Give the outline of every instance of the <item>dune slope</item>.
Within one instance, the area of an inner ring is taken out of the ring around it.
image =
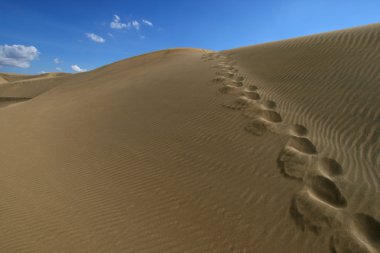
[[[225,51],[217,52],[195,49],[175,49],[160,51],[128,59],[85,73],[45,78],[9,79],[8,75],[0,75],[0,137],[4,146],[0,151],[0,172],[1,184],[0,249],[5,252],[270,252],[380,252],[380,239],[379,104],[379,24],[364,27]]]

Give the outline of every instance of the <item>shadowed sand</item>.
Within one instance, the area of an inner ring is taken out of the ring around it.
[[[380,24],[218,52],[196,49],[174,49],[159,51],[120,61],[89,72],[72,75],[59,73],[32,76],[0,74],[0,138],[2,142],[0,153],[1,202],[0,207],[0,252],[233,252],[237,253],[260,252],[380,252],[380,172],[379,168],[380,90]]]

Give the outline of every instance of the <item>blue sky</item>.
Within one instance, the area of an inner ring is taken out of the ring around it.
[[[352,0],[339,1],[278,0],[267,1],[243,0],[209,0],[175,1],[168,0],[154,1],[149,0],[141,1],[118,0],[100,1],[84,1],[0,0],[0,72],[33,73],[61,71],[70,72],[89,70],[126,58],[155,50],[178,47],[192,47],[218,50],[227,49],[339,29],[379,22],[380,1]],[[55,64],[54,59],[58,59]]]

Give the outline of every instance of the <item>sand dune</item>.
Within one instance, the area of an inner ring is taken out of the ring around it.
[[[29,99],[33,98],[51,89],[60,84],[59,77],[69,76],[71,74],[63,73],[48,73],[37,75],[28,75],[12,74],[0,73],[0,107],[6,106],[15,103],[25,101]]]
[[[380,141],[380,66],[378,62],[380,55],[380,24],[218,52],[196,49],[174,49],[155,52],[124,60],[89,72],[71,75],[22,76],[0,73],[0,137],[4,146],[0,151],[0,167],[1,189],[0,244],[1,252],[308,252],[380,252]]]

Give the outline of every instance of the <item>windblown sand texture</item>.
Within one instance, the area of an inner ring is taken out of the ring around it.
[[[247,253],[252,252],[307,252],[380,253],[380,24],[218,52],[196,49],[174,49],[155,52],[124,60],[89,72],[71,75],[57,73],[37,76],[0,74],[0,197],[0,252],[201,252]]]

